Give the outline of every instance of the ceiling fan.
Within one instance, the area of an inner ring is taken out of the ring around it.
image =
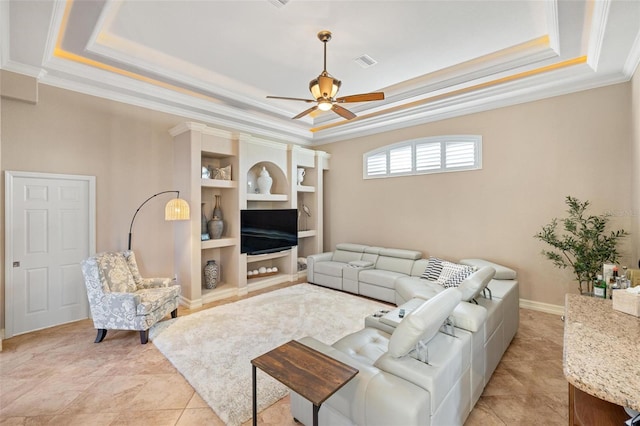
[[[329,74],[326,69],[326,49],[327,43],[331,38],[331,32],[325,30],[319,32],[317,36],[320,41],[324,43],[324,68],[321,74],[316,78],[310,81],[309,88],[314,99],[293,98],[289,97],[267,96],[267,98],[300,101],[311,103],[316,102],[316,105],[304,111],[291,119],[298,119],[316,110],[326,111],[331,110],[346,119],[351,119],[357,117],[354,113],[339,105],[340,103],[361,102],[380,100],[384,100],[384,92],[375,92],[339,97],[335,97],[341,85],[341,82]]]

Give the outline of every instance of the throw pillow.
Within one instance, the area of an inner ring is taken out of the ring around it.
[[[443,265],[444,260],[436,257],[429,257],[428,263],[426,269],[420,277],[431,281],[437,281],[442,271]]]
[[[469,276],[474,272],[474,268],[470,266],[457,264],[450,262],[445,261],[442,265],[442,271],[436,282],[446,288],[459,286],[462,281]]]

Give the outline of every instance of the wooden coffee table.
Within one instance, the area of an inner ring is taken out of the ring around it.
[[[310,401],[313,405],[313,425],[318,426],[318,413],[322,403],[358,374],[359,370],[341,362],[296,341],[292,340],[252,360],[253,400],[253,425],[257,425],[257,401],[256,368],[259,368],[292,390]]]

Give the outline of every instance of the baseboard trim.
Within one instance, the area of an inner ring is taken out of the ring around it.
[[[5,329],[0,329],[0,352],[2,352],[2,342],[4,339],[5,333]]]
[[[540,302],[524,299],[520,299],[519,304],[520,308],[524,308],[547,313],[559,315],[564,315],[564,305],[557,305]]]
[[[193,309],[202,307],[203,303],[201,297],[200,299],[196,299],[194,300],[188,299],[181,295],[179,299],[179,304],[188,309]]]

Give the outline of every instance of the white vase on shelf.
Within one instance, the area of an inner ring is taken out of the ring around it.
[[[263,167],[260,173],[260,177],[257,179],[259,192],[261,194],[270,194],[271,187],[273,182],[273,180],[270,176],[269,172],[266,169],[266,167]]]
[[[304,177],[306,173],[304,168],[297,168],[297,184],[300,185],[303,183]]]

